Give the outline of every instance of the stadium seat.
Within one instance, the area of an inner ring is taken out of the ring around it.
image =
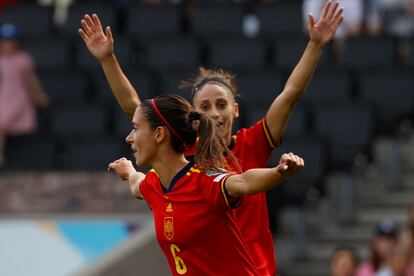
[[[240,114],[244,116],[244,127],[249,127],[251,126],[258,121],[264,118],[264,117],[270,106],[270,104],[262,103],[260,104],[251,105],[247,104],[243,104],[243,110]]]
[[[260,33],[266,36],[287,36],[298,35],[304,32],[302,16],[302,7],[300,2],[296,1],[286,1],[284,2],[278,2],[275,4],[270,5],[268,4],[262,4],[258,7],[257,11],[257,15],[260,22]]]
[[[301,137],[284,139],[281,146],[274,150],[269,161],[269,166],[275,167],[278,163],[282,154],[291,152],[303,158],[305,165],[304,169],[295,176],[287,180],[282,186],[281,193],[284,195],[282,199],[285,205],[302,205],[305,201],[310,188],[316,188],[320,193],[324,193],[324,178],[327,171],[327,154],[328,152],[323,140],[317,138],[306,136]]]
[[[375,108],[379,116],[377,128],[381,133],[392,134],[397,130],[400,120],[411,115],[414,109],[414,83],[412,71],[400,71],[393,69],[394,70],[361,72],[358,75],[360,87],[360,91],[358,99],[363,103],[372,104]]]
[[[107,170],[108,164],[113,161],[121,157],[121,145],[122,141],[118,139],[103,137],[105,138],[101,138],[74,140],[65,140],[65,146],[63,151],[59,153],[59,166],[64,169],[75,170],[98,170],[103,171]]]
[[[414,38],[411,38],[408,42],[407,44],[408,50],[405,57],[404,62],[405,63],[410,66],[412,67],[414,64]]]
[[[187,69],[162,71],[160,75],[160,81],[161,85],[160,90],[160,94],[168,93],[177,94],[185,98],[191,102],[191,88],[187,89],[179,89],[179,87],[183,81],[188,81],[195,78],[197,73],[197,68],[192,69],[191,68]]]
[[[239,92],[241,95],[240,100],[248,105],[252,105],[264,103],[268,106],[272,103],[275,97],[281,92],[283,85],[284,78],[280,72],[272,70],[260,70],[255,71],[253,70],[251,71],[246,71],[238,73],[236,77],[238,82]]]
[[[86,69],[90,69],[95,70],[101,67],[99,63],[95,57],[91,54],[80,37],[79,38],[76,44],[76,65],[81,68]],[[114,47],[114,51],[117,57],[118,62],[123,66],[128,66],[133,63],[132,56],[134,51],[134,47],[128,38],[120,37],[116,39]]]
[[[71,70],[56,70],[48,69],[46,70],[40,70],[39,75],[42,85],[46,93],[50,98],[53,107],[65,107],[82,104],[86,101],[87,81],[86,77],[82,72]]]
[[[389,37],[360,37],[358,38],[351,38],[347,40],[346,45],[346,49],[344,55],[342,59],[342,64],[349,67],[356,68],[370,68],[374,69],[380,67],[389,67],[394,65],[395,54],[395,50],[393,38]]]
[[[35,66],[38,68],[63,69],[69,65],[70,58],[71,54],[69,45],[67,41],[56,37],[46,37],[41,39],[37,38],[27,39],[23,40],[23,44],[25,49],[31,54],[35,62]]]
[[[241,26],[243,14],[242,5],[224,4],[216,4],[212,3],[210,4],[201,4],[197,6],[194,14],[191,20],[190,26],[192,26],[192,32],[197,35],[208,38],[210,37],[225,36],[225,37],[232,36],[240,36],[242,32]]]
[[[287,139],[288,140],[292,137],[303,137],[307,135],[309,130],[310,123],[308,110],[302,105],[296,105],[290,117],[289,118],[286,128],[285,133],[283,136],[283,140]]]
[[[108,4],[98,2],[90,3],[82,3],[78,2],[70,6],[69,9],[67,19],[62,29],[63,34],[68,37],[80,40],[78,29],[81,28],[81,19],[83,19],[85,14],[91,15],[95,13],[99,16],[103,29],[107,26],[111,26],[111,29],[114,35],[117,35],[117,22],[118,22],[116,10],[112,6]]]
[[[6,151],[7,169],[14,170],[53,170],[57,168],[55,159],[56,149],[56,141],[52,137],[34,136],[23,136],[19,137],[10,137],[8,140],[8,145]]]
[[[37,39],[42,38],[49,36],[53,32],[52,27],[52,10],[48,8],[40,6],[36,4],[22,4],[20,5],[15,5],[6,7],[2,12],[0,19],[0,23],[11,23],[15,24],[21,28],[23,37],[33,38],[36,37]]]
[[[299,61],[307,45],[308,41],[307,37],[301,36],[296,36],[294,37],[289,37],[279,38],[273,41],[272,51],[273,57],[273,64],[276,68],[281,69],[285,69],[292,70],[296,65]],[[328,48],[322,54],[322,55],[318,64],[318,68],[322,68],[327,66],[329,61],[328,56]]]
[[[81,106],[63,107],[54,109],[52,113],[52,120],[51,127],[52,133],[60,138],[83,138],[93,139],[93,137],[100,137],[106,135],[107,119],[106,111],[102,106],[88,105]]]
[[[130,69],[126,68],[124,72],[131,83],[135,89],[139,94],[140,98],[144,99],[151,98],[155,95],[156,90],[154,89],[153,78],[152,74],[146,70],[132,69],[134,68],[129,67]],[[98,70],[93,72],[94,90],[94,97],[98,102],[102,102],[106,104],[113,105],[117,105],[116,100],[106,79],[102,71]]]
[[[317,70],[315,74],[311,80],[309,85],[302,97],[301,101],[311,106],[315,109],[321,106],[335,105],[346,104],[352,102],[352,97],[351,93],[352,89],[352,80],[350,75],[347,71],[343,70],[331,70]]]
[[[314,110],[314,131],[317,136],[325,137],[330,144],[330,155],[333,167],[346,168],[351,164],[356,153],[369,151],[368,146],[372,139],[374,132],[374,115],[372,109],[362,105],[350,104],[346,105],[330,106]]]
[[[149,37],[175,36],[182,33],[182,20],[180,12],[177,6],[171,5],[151,5],[137,4],[139,5],[134,5],[128,9],[128,12],[126,24],[126,31],[128,36],[143,41]]]
[[[162,70],[173,68],[180,68],[197,67],[201,62],[201,52],[197,40],[189,37],[167,37],[169,38],[147,40],[143,43],[143,47],[145,54],[146,65],[153,69]]]
[[[213,39],[208,42],[209,54],[209,58],[207,62],[211,67],[240,68],[247,68],[251,69],[256,68],[262,68],[267,62],[267,52],[266,46],[263,40],[259,39],[235,38],[219,39],[217,40]]]
[[[132,119],[127,117],[121,110],[122,109],[118,108],[114,110],[113,127],[113,132],[116,138],[117,136],[119,140],[120,141],[124,141],[128,134],[131,132],[132,128]]]

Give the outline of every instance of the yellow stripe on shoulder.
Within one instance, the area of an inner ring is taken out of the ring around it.
[[[228,201],[227,194],[225,190],[225,185],[224,187],[225,182],[227,179],[231,174],[230,174],[225,175],[221,180],[221,184],[220,182],[221,190],[222,194],[227,206],[230,208],[231,208],[231,207]]]
[[[189,168],[191,169],[186,173],[186,176],[190,176],[192,172],[193,173],[201,173],[201,171],[200,170],[193,167]]]
[[[265,135],[269,144],[272,148],[275,148],[276,146],[276,144],[275,144],[268,128],[267,123],[265,118],[263,118],[262,122],[262,126],[265,133]]]
[[[158,173],[154,170],[156,169],[152,169],[148,172],[151,172],[155,174],[156,174],[157,177],[159,177]]]

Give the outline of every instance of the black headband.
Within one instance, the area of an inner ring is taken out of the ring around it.
[[[206,77],[196,85],[193,87],[191,97],[193,99],[195,95],[198,91],[200,89],[206,84],[209,83],[215,83],[221,85],[222,85],[228,88],[233,95],[234,93],[234,92],[230,85],[225,82],[222,78],[216,77]]]

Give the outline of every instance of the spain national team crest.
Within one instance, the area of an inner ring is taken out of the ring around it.
[[[170,240],[174,237],[173,217],[164,217],[164,234],[167,239]]]

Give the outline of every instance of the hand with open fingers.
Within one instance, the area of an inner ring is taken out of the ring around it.
[[[105,33],[104,33],[99,17],[95,14],[89,15],[87,13],[81,21],[82,28],[78,30],[81,37],[85,43],[90,52],[100,61],[102,61],[106,58],[110,57],[113,53],[114,43],[112,33],[110,28],[108,25],[105,29]]]
[[[304,162],[303,158],[299,157],[291,152],[290,153],[286,153],[281,156],[278,167],[277,167],[280,174],[284,176],[291,176],[295,175],[304,168]]]
[[[108,165],[108,171],[115,171],[122,180],[128,180],[130,176],[136,172],[136,171],[131,161],[123,157],[123,158],[116,160]]]
[[[309,28],[310,40],[323,46],[330,42],[344,18],[343,15],[343,9],[342,7],[338,9],[340,2],[339,0],[335,0],[336,2],[332,5],[332,0],[328,0],[325,4],[322,11],[319,21],[315,23],[315,20],[312,14],[309,14]]]

